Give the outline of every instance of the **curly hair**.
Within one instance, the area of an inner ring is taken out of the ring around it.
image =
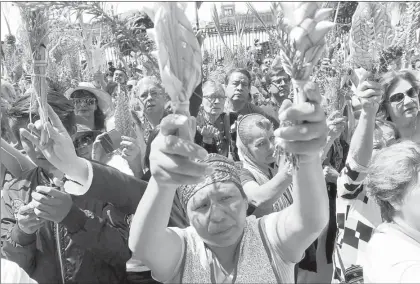
[[[390,222],[395,214],[395,209],[392,204],[401,202],[412,185],[418,183],[418,174],[420,170],[420,146],[414,142],[410,141],[404,141],[392,145],[379,151],[373,156],[366,180],[366,188],[369,195],[373,197],[380,207],[383,218],[387,221]]]

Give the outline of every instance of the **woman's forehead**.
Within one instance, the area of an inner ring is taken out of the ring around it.
[[[199,190],[191,199],[196,200],[201,200],[206,198],[207,197],[212,196],[216,196],[225,194],[230,193],[236,193],[240,194],[240,191],[236,184],[230,181],[226,181],[224,182],[218,182],[211,184],[208,185]]]
[[[389,92],[389,96],[390,95],[397,93],[404,93],[406,92],[413,87],[409,81],[402,79],[400,79],[392,86]]]

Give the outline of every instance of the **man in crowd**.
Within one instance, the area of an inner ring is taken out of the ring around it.
[[[97,199],[90,199],[84,196],[73,196],[63,191],[72,188],[82,187],[77,179],[65,175],[46,159],[42,151],[51,147],[65,149],[59,159],[68,164],[66,173],[70,173],[81,166],[66,157],[70,152],[76,155],[70,137],[75,134],[76,126],[72,103],[59,93],[48,90],[49,113],[51,124],[47,123],[48,132],[40,133],[42,127],[39,120],[27,126],[30,121],[39,118],[37,102],[31,100],[31,96],[24,96],[15,102],[9,112],[10,125],[13,132],[31,160],[38,166],[19,177],[5,184],[2,200],[1,213],[1,228],[2,256],[16,263],[26,271],[30,277],[41,283],[62,283],[66,282],[81,283],[120,283],[126,278],[125,265],[131,254],[127,244],[128,232],[128,225],[124,214],[119,211],[111,204]],[[51,142],[42,145],[33,138],[43,135],[58,135],[52,132],[53,126],[61,122],[60,134],[68,137],[69,145],[61,145]],[[90,170],[95,171],[101,165],[89,163]],[[87,165],[85,160],[80,160],[81,162]],[[108,174],[112,175],[107,168]]]
[[[281,107],[282,103],[287,99],[291,99],[290,92],[291,91],[290,84],[290,77],[286,73],[282,67],[277,69],[271,69],[268,73],[268,86],[269,92],[273,100],[274,100],[278,107]]]
[[[267,114],[264,110],[257,106],[252,104],[251,101],[252,100],[250,92],[251,86],[251,76],[249,72],[245,69],[231,69],[227,74],[225,78],[226,89],[226,93],[228,100],[228,107],[230,111],[238,114],[239,115],[244,115],[253,113],[257,113],[266,116],[274,125],[274,129],[277,129],[279,125],[277,119]]]

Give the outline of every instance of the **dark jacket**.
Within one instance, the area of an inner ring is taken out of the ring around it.
[[[134,214],[141,199],[147,187],[148,183],[131,176],[127,175],[112,167],[104,165],[91,161],[93,172],[92,184],[87,192],[84,196],[88,198],[92,198],[106,200],[111,203],[123,213],[127,215],[131,215]],[[187,227],[189,224],[186,214],[183,210],[177,194],[176,193],[174,200],[168,226],[183,228]]]
[[[48,222],[33,235],[28,235],[21,231],[17,224],[15,216],[22,205],[27,204],[31,201],[31,194],[38,185],[50,185],[50,181],[39,167],[25,173],[20,179],[12,181],[4,186],[1,211],[1,226],[2,256],[20,265],[32,278],[41,283],[120,283],[124,281],[126,272],[126,262],[132,256],[128,246],[128,226],[125,216],[112,205],[97,199],[90,199],[85,196],[72,196],[73,206],[68,214],[60,224]]]

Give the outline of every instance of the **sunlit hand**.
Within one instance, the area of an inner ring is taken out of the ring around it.
[[[275,131],[276,143],[289,153],[297,154],[301,163],[315,159],[318,157],[326,142],[328,130],[326,123],[326,118],[323,110],[320,104],[322,100],[319,90],[313,83],[308,83],[305,87],[305,91],[308,101],[301,104],[292,104],[292,102],[288,100],[284,101],[279,111],[279,121],[305,121],[302,123],[288,126],[286,125],[281,127]]]
[[[179,137],[189,137],[190,127],[189,119],[194,119],[181,115],[174,114],[165,117],[161,123],[159,135],[153,141],[151,146],[150,161],[150,167],[151,173],[158,184],[169,186],[176,186],[190,184],[196,184],[202,181],[208,169],[207,165],[194,161],[197,159],[204,159],[207,155],[206,150],[193,142]]]
[[[40,150],[41,150],[44,156],[52,165],[65,174],[75,177],[79,177],[79,171],[86,168],[85,163],[82,158],[77,156],[73,142],[70,136],[58,116],[48,104],[48,111],[50,122],[46,122],[46,130],[43,127],[40,120],[37,121],[33,124],[29,124],[28,127],[31,132],[25,129],[20,129],[21,136],[27,139],[35,145]],[[49,137],[47,143],[41,143],[41,132],[46,131],[47,129]]]
[[[355,94],[359,99],[361,103],[363,111],[367,113],[376,114],[379,108],[379,105],[383,95],[382,87],[379,83],[371,81],[364,81],[363,83],[359,84],[358,88],[356,90],[356,94]]]

